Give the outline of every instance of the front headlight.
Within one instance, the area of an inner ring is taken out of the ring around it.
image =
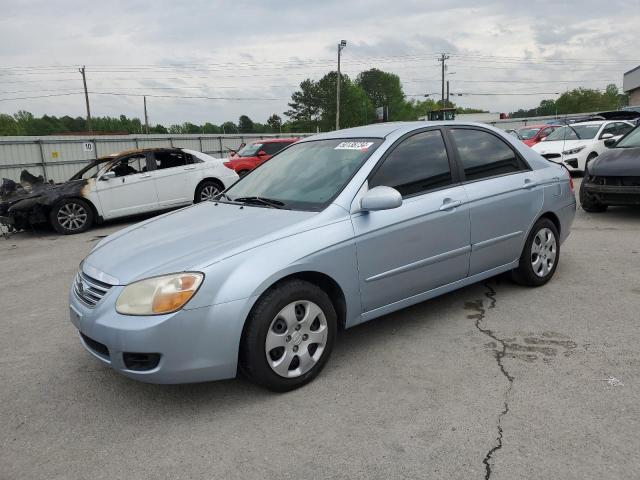
[[[116,311],[121,314],[132,315],[155,315],[171,313],[180,309],[195,295],[204,278],[204,274],[196,272],[185,272],[139,280],[126,286],[119,296],[116,303]]]
[[[562,152],[563,155],[568,155],[575,154],[581,151],[585,148],[585,146],[581,146],[571,149],[567,150]]]

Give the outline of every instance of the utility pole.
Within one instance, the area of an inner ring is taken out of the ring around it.
[[[346,47],[347,43],[346,40],[342,40],[338,45],[338,57],[337,76],[337,80],[336,103],[336,130],[339,130],[340,100],[340,88],[341,78],[340,67],[341,53],[342,49]]]
[[[146,133],[148,136],[149,132],[149,128],[148,119],[147,109],[146,94],[143,98],[144,104],[144,113],[145,123]]]
[[[87,116],[87,126],[88,130],[91,134],[92,130],[91,125],[91,117],[89,101],[86,79],[85,70],[85,66],[81,67],[83,68],[79,68],[79,72],[81,73],[83,81],[84,91],[86,104]]]
[[[440,58],[437,60],[442,63],[442,78],[441,76],[442,82],[442,97],[441,95],[442,100],[443,108],[445,104],[445,61],[450,58],[446,53],[442,53]]]
[[[450,91],[449,84],[449,80],[447,80],[446,83],[446,102],[445,107],[448,107],[449,103]]]

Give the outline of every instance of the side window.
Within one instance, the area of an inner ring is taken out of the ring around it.
[[[635,127],[623,122],[621,122],[617,124],[617,128],[614,134],[615,135],[623,135],[627,133],[629,131]]]
[[[447,153],[441,132],[436,130],[416,134],[403,141],[394,149],[381,166],[369,180],[369,187],[382,186],[388,186],[397,189],[403,197],[423,193],[452,183],[452,177]]]
[[[543,129],[540,134],[539,137],[541,138],[549,136],[553,131],[555,129],[548,127],[544,129]]]
[[[465,175],[466,180],[474,180],[517,172],[525,169],[513,150],[504,141],[489,133],[481,130],[452,128],[449,131],[454,140]]]
[[[267,143],[263,144],[261,150],[265,151],[268,155],[273,155],[281,150],[289,144],[285,143],[278,142],[274,142],[272,143]]]
[[[147,160],[145,154],[138,154],[122,158],[111,166],[107,171],[114,171],[117,177],[119,177],[146,172],[147,170]]]
[[[156,169],[164,169],[177,167],[187,165],[187,159],[185,153],[181,151],[169,150],[167,151],[158,151],[154,153],[156,164]]]

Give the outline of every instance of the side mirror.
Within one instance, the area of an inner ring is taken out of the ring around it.
[[[600,136],[600,139],[610,139],[614,137],[614,135],[610,133],[605,133]]]
[[[267,156],[267,153],[265,151],[261,150],[259,152],[258,150],[257,156],[260,157]]]
[[[393,209],[402,206],[402,196],[396,189],[386,186],[379,186],[371,189],[361,198],[360,203],[361,209],[367,211],[373,211]]]
[[[617,142],[614,138],[608,138],[604,141],[604,145],[609,148],[613,148]]]
[[[113,171],[107,171],[109,172],[105,172],[100,178],[101,181],[106,181],[110,179],[112,179],[116,177],[116,173]]]

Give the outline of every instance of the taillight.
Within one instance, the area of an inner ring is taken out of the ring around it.
[[[574,192],[574,184],[573,179],[570,174],[569,177],[569,184],[570,190],[573,194]]]

